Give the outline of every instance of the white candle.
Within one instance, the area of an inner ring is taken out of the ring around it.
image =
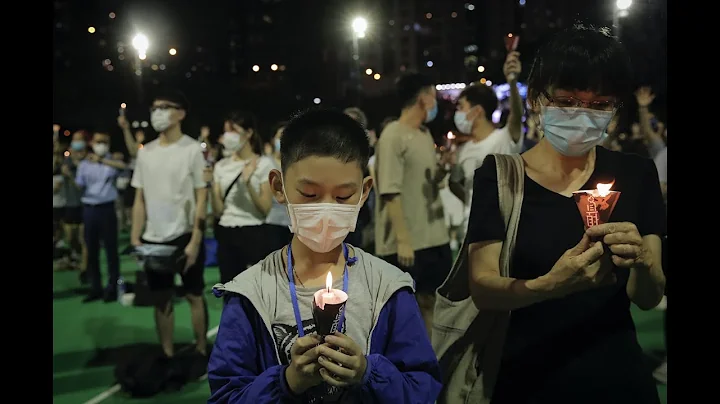
[[[326,287],[318,291],[314,294],[314,298],[317,306],[323,311],[325,304],[338,304],[343,302],[348,299],[348,295],[344,291],[332,288],[332,275],[329,271],[326,280]]]
[[[446,136],[446,148],[449,152],[453,147],[453,140],[457,137],[451,132],[453,131],[449,131]]]

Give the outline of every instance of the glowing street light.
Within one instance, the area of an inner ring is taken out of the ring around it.
[[[620,18],[625,17],[629,14],[629,9],[632,4],[632,0],[617,0],[613,12],[613,26],[615,29],[616,36],[619,38],[621,37],[621,29]]]
[[[480,74],[481,73],[485,71],[485,67],[483,66],[478,66],[477,70]]]
[[[258,72],[260,69],[261,68],[257,65],[253,65],[252,68],[252,69],[254,72]]]
[[[628,10],[632,4],[632,0],[617,0],[616,5],[617,9],[621,11],[626,10]]]
[[[149,42],[147,37],[141,33],[137,33],[132,40],[132,45],[136,50],[138,52],[138,56],[140,60],[145,60],[146,56],[146,52],[149,47]]]
[[[366,75],[372,75],[373,71],[372,69],[368,68],[365,71]]]
[[[379,73],[375,73],[373,77],[376,80],[380,80],[381,76]]]
[[[277,71],[278,69],[278,65],[276,64],[272,64],[270,67],[272,71]]]
[[[169,50],[169,54],[173,56],[177,54],[177,50],[174,48],[170,48]]]
[[[96,31],[95,27],[91,26],[89,28],[88,26],[88,31],[90,34],[94,34]]]
[[[356,17],[352,22],[352,28],[357,38],[364,38],[365,36],[368,25],[368,23],[366,19],[362,17]]]

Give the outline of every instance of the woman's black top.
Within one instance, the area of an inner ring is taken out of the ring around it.
[[[512,311],[501,367],[492,403],[531,403],[622,404],[659,403],[656,388],[637,341],[626,288],[630,270],[616,268],[617,284],[540,303]],[[527,280],[536,278],[549,272],[562,254],[580,241],[584,232],[584,223],[574,200],[544,188],[526,175],[524,182],[524,195],[511,272],[511,277]],[[651,160],[596,147],[595,171],[582,189],[595,189],[597,183],[615,182],[612,189],[621,192],[610,222],[634,222],[642,236],[653,234],[663,236],[666,231],[666,215],[656,168]],[[505,226],[500,212],[494,156],[488,156],[475,173],[472,203],[467,236],[469,243],[505,239]]]

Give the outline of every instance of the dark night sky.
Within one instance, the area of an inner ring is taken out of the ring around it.
[[[147,120],[147,95],[156,86],[179,86],[188,96],[196,110],[187,123],[190,133],[202,124],[216,124],[229,108],[252,108],[268,125],[295,110],[310,106],[312,98],[318,97],[342,107],[344,101],[336,97],[338,66],[333,62],[343,30],[347,29],[347,16],[359,11],[381,22],[393,18],[391,0],[344,1],[340,0],[188,0],[55,1],[54,52],[54,119],[73,129],[81,126],[114,128],[114,117],[121,102],[128,102],[130,119]],[[662,101],[666,83],[666,0],[634,0],[632,13],[623,20],[622,40],[632,53],[640,81],[656,88]],[[549,7],[570,4],[564,13],[594,24],[609,25],[613,0],[542,0]],[[143,79],[139,80],[132,65],[131,37],[140,30],[151,40],[147,66],[143,71]],[[282,75],[254,75],[250,68],[255,63],[265,66],[274,63],[288,65]],[[230,51],[230,41],[243,43],[254,35],[263,37],[266,44]],[[543,35],[532,38],[524,37],[524,61],[528,66],[535,49],[530,49]],[[494,18],[477,9],[474,22],[481,33],[487,18]],[[118,60],[118,42],[126,42],[126,60]],[[150,63],[167,65],[165,70],[151,71]],[[516,22],[532,18],[521,11],[516,14]],[[170,57],[166,51],[172,46],[178,49],[177,56]],[[105,59],[111,59],[113,72],[102,65]],[[272,16],[273,24],[261,24],[265,15]],[[229,68],[231,60],[235,60],[237,73],[232,74]],[[514,0],[474,0],[480,8],[483,2]],[[88,26],[96,27],[96,34],[88,34]],[[527,0],[525,10],[530,10],[532,0]],[[110,11],[117,15],[113,20],[109,16]],[[378,121],[385,116],[372,116]]]

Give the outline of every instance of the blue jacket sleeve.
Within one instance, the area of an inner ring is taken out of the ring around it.
[[[262,341],[255,336],[265,331],[265,326],[259,318],[251,304],[243,297],[232,295],[224,306],[218,332],[208,365],[208,378],[211,394],[208,403],[230,403],[234,404],[245,403],[259,404],[264,403],[297,403],[296,397],[290,392],[285,379],[285,365],[273,365],[264,369],[264,361],[260,352]]]
[[[405,288],[394,294],[382,311],[372,338],[373,352],[377,352],[380,346],[382,353],[372,353],[367,356],[367,367],[361,388],[364,402],[396,404],[434,403],[441,390],[442,386],[438,361],[432,347],[418,306],[413,294]]]

